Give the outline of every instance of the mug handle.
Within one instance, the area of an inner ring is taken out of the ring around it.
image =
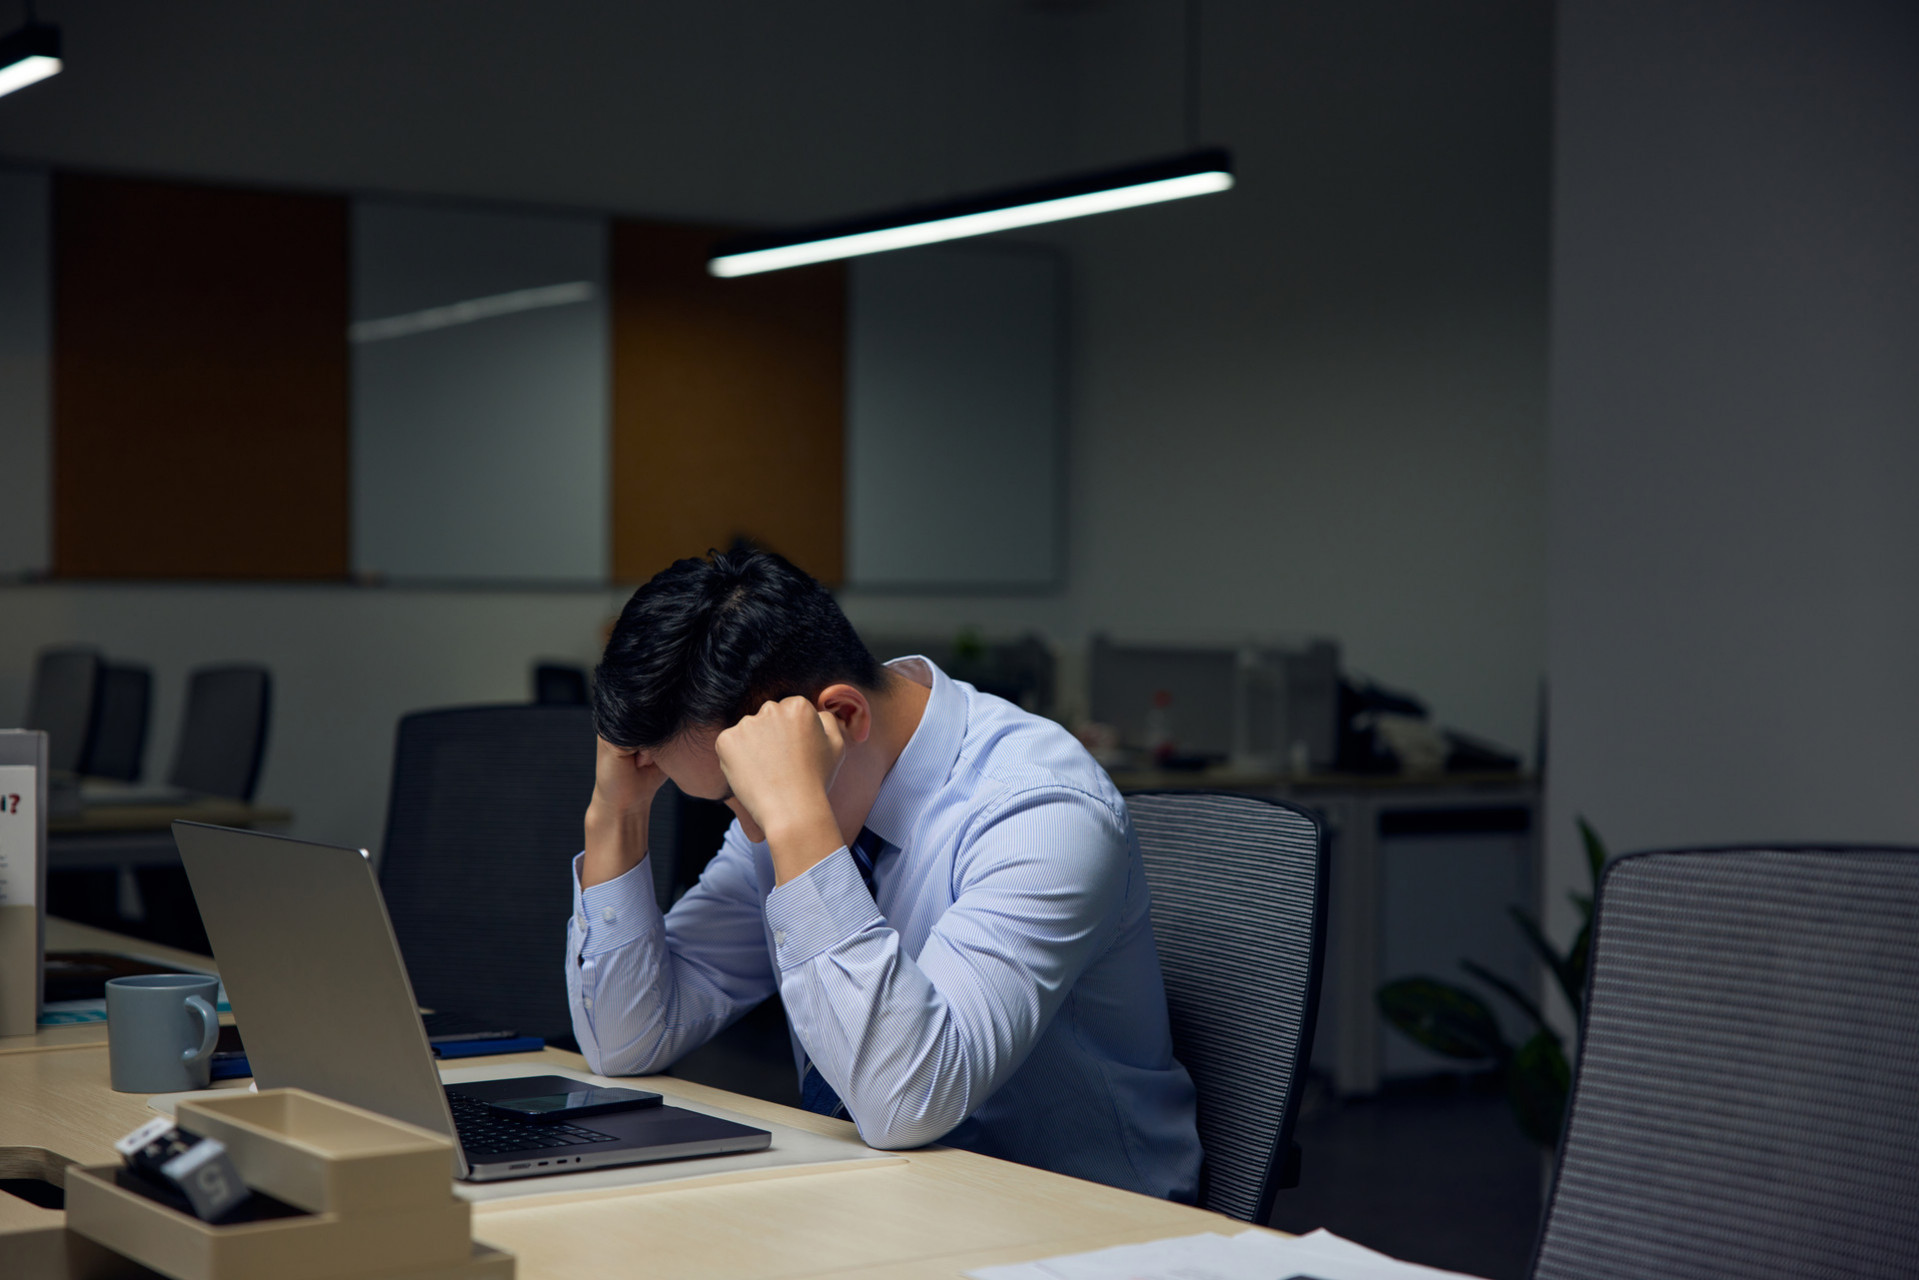
[[[188,1048],[181,1053],[181,1062],[185,1065],[193,1065],[211,1056],[218,1038],[219,1028],[217,1010],[199,995],[190,995],[185,998],[186,1009],[201,1022],[202,1041],[198,1049]]]

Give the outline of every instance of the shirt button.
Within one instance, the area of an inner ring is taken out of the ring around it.
[[[774,934],[774,938],[776,945],[784,945],[786,938],[786,933],[782,930],[776,930]]]
[[[594,1003],[592,997],[584,997],[582,1002],[585,1009],[590,1010],[592,1009]]]
[[[609,924],[615,922],[617,918],[615,911],[609,907],[603,909],[602,914],[603,921]]]

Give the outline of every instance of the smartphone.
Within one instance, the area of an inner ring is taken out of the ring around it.
[[[577,1118],[660,1105],[662,1099],[659,1093],[620,1088],[597,1087],[583,1084],[567,1090],[516,1098],[489,1100],[488,1105],[520,1120],[547,1123],[566,1122]]]

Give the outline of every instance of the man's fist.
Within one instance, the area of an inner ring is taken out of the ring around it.
[[[768,838],[832,814],[827,794],[837,775],[846,749],[840,725],[831,713],[820,711],[806,698],[796,696],[769,703],[718,735],[714,746],[733,796]]]
[[[585,857],[581,870],[582,888],[617,877],[639,863],[645,855],[651,802],[667,777],[648,752],[621,749],[600,738],[597,743],[596,784],[585,818]]]

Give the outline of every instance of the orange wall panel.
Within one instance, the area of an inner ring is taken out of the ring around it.
[[[349,573],[349,443],[347,205],[342,198],[59,174],[54,195],[54,570],[72,577],[207,579],[339,579]]]
[[[744,537],[781,554],[828,584],[842,579],[844,551],[845,272],[839,263],[725,281],[705,274],[706,253],[723,234],[710,229],[616,221],[612,235],[612,474],[613,574],[621,582],[643,581],[679,557],[696,556]]]

